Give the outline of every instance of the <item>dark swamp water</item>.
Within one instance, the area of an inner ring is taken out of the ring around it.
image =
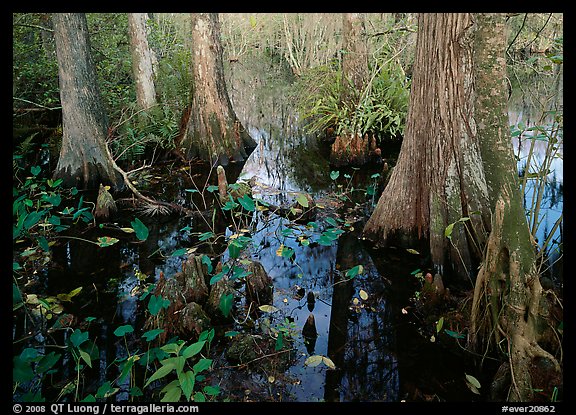
[[[314,227],[291,222],[278,216],[256,211],[248,224],[252,241],[246,252],[249,259],[259,261],[273,281],[274,289],[273,305],[276,311],[248,319],[240,299],[235,302],[236,321],[219,327],[209,355],[213,360],[209,381],[220,386],[221,393],[216,400],[244,401],[305,402],[367,401],[374,402],[425,401],[480,401],[486,398],[472,393],[466,385],[465,375],[470,374],[483,381],[479,368],[458,347],[453,338],[431,342],[435,322],[405,312],[419,286],[414,271],[428,268],[427,258],[400,249],[374,250],[358,236],[377,196],[366,196],[362,190],[373,184],[372,176],[379,168],[341,171],[337,179],[331,178],[325,150],[299,128],[296,116],[287,103],[290,80],[283,69],[271,64],[243,63],[232,66],[227,73],[231,97],[238,116],[258,144],[244,164],[226,166],[229,180],[255,178],[254,197],[276,205],[287,205],[304,191],[312,196],[319,207]],[[75,240],[54,247],[53,262],[42,277],[47,294],[54,295],[84,286],[82,293],[65,310],[79,318],[95,317],[89,331],[100,349],[98,364],[90,370],[93,388],[119,375],[112,361],[126,357],[125,344],[112,333],[117,327],[127,324],[142,326],[143,312],[136,295],[143,273],[147,282],[157,282],[161,274],[168,278],[181,270],[185,256],[170,254],[198,243],[198,234],[210,230],[200,218],[160,216],[147,217],[134,211],[128,222],[137,215],[149,229],[148,239],[140,243],[128,238],[105,249]],[[292,338],[289,364],[266,365],[260,360],[243,367],[227,360],[225,350],[231,340],[222,334],[228,331],[270,333],[270,328],[281,329]],[[148,182],[147,190],[159,198],[191,207],[191,200],[200,206],[203,199],[192,198],[190,177],[194,177],[200,189],[207,181],[205,167],[167,172],[173,165],[156,167],[140,180]],[[335,224],[344,231],[332,245],[302,244],[303,240],[316,241]],[[312,342],[303,337],[302,329],[312,313],[318,335]],[[359,203],[344,206],[336,196],[353,187]],[[311,356],[326,356],[335,368],[323,363],[313,367],[304,363]],[[111,399],[127,401],[130,384],[128,380]],[[361,264],[364,272],[351,279],[343,278],[346,271]],[[551,208],[562,211],[561,193]],[[293,250],[291,258],[280,254],[283,248]],[[99,232],[120,238],[109,228]],[[228,239],[234,231],[229,228],[223,231]],[[307,301],[311,292],[315,302]]]

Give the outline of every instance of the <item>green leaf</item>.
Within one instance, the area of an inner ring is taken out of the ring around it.
[[[206,342],[204,341],[199,341],[189,346],[182,352],[182,356],[183,356],[187,359],[197,354],[201,351],[204,346]]]
[[[466,337],[464,334],[456,332],[446,329],[445,328],[445,333],[454,338],[460,339],[464,339]]]
[[[155,329],[147,331],[143,335],[143,337],[149,342],[153,340],[160,334],[164,332],[164,329]]]
[[[227,294],[223,294],[220,298],[219,308],[224,316],[224,317],[228,317],[232,308],[233,302],[233,295],[234,294],[231,293]]]
[[[160,401],[161,402],[179,402],[182,392],[181,388],[179,386],[175,385],[167,390],[167,391]]]
[[[80,356],[86,363],[89,367],[92,367],[92,360],[89,354],[86,352],[82,350],[79,350]]]
[[[443,323],[445,318],[441,317],[440,318],[436,324],[436,332],[439,333],[442,329]]]
[[[253,199],[247,194],[245,194],[242,198],[238,198],[237,200],[244,209],[251,212],[255,210],[255,203]]]
[[[139,218],[135,218],[135,220],[131,222],[131,224],[134,230],[135,230],[136,236],[139,240],[144,241],[148,238],[149,232],[148,228],[146,226]]]
[[[203,389],[203,390],[206,395],[215,396],[219,394],[220,392],[220,388],[217,386],[206,385]]]
[[[35,176],[37,176],[41,171],[41,167],[39,166],[32,166],[31,169],[31,173]]]
[[[154,381],[162,378],[169,374],[171,371],[175,369],[175,364],[173,363],[168,363],[166,364],[161,366],[148,380],[145,384],[144,387],[146,387],[151,383]]]
[[[70,341],[74,347],[78,348],[81,344],[88,340],[89,334],[88,332],[83,332],[76,328],[70,337]]]
[[[130,333],[134,331],[134,328],[129,324],[125,325],[123,325],[118,327],[114,332],[114,335],[118,337],[122,337],[123,336],[127,333]]]
[[[330,177],[332,180],[336,180],[339,176],[340,172],[338,171],[331,171],[330,173]]]
[[[473,376],[471,375],[465,374],[466,378],[467,381],[475,387],[479,389],[481,386],[480,382]]]
[[[116,238],[110,237],[104,236],[106,237],[99,237],[97,243],[98,246],[103,247],[108,247],[120,241]]]
[[[329,358],[325,356],[322,356],[322,362],[328,367],[332,369],[336,369],[336,367],[333,361]]]
[[[185,371],[187,372],[182,372],[178,374],[178,378],[180,385],[180,387],[183,392],[185,397],[189,402],[195,383],[195,373],[192,371]]]
[[[193,366],[194,373],[197,374],[207,369],[209,369],[212,363],[212,359],[208,359],[202,358]]]
[[[283,347],[283,333],[281,332],[279,332],[276,341],[275,346],[275,350],[278,351],[282,349]]]
[[[51,352],[47,355],[43,356],[41,360],[39,362],[36,368],[36,372],[39,373],[43,373],[47,371],[57,363],[61,356],[60,355],[55,353],[56,352]]]
[[[444,236],[448,238],[449,239],[451,239],[451,236],[455,223],[450,223],[446,228],[444,232]]]
[[[330,217],[326,217],[325,221],[329,224],[334,227],[337,227],[338,225],[338,224],[334,218]]]
[[[138,397],[139,396],[143,396],[143,392],[142,391],[138,386],[133,386],[135,387],[130,388],[129,393],[130,396]]]
[[[154,316],[155,316],[159,313],[162,308],[166,308],[170,305],[170,301],[161,297],[162,296],[151,295],[149,300],[148,307],[149,312]]]
[[[363,267],[363,265],[357,265],[347,271],[345,275],[350,279],[355,277],[358,275],[362,274],[364,270]]]
[[[261,305],[260,307],[259,305],[259,310],[260,310],[267,313],[273,313],[279,310],[275,307],[271,305]]]
[[[210,231],[211,232],[205,232],[199,235],[199,241],[203,241],[202,242],[214,237],[215,235],[214,233]]]
[[[170,256],[172,257],[176,257],[184,255],[187,253],[187,249],[186,248],[182,248],[173,252]]]
[[[307,208],[309,207],[309,203],[308,199],[305,194],[301,193],[297,196],[296,200],[302,207]]]
[[[205,402],[206,400],[206,399],[203,393],[199,392],[196,392],[194,395],[194,401],[197,402]]]

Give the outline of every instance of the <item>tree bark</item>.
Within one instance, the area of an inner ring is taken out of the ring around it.
[[[370,144],[368,138],[363,136],[355,121],[355,111],[359,104],[366,86],[368,77],[368,52],[365,31],[364,15],[360,13],[344,13],[342,17],[343,31],[344,53],[342,59],[342,68],[341,103],[349,108],[349,113],[353,121],[351,129],[338,135],[331,148],[330,161],[332,166],[337,167],[349,165],[360,166],[369,161]]]
[[[256,144],[236,116],[227,92],[223,70],[222,50],[219,21],[217,13],[193,13],[191,17],[192,23],[193,60],[192,67],[192,98],[189,121],[187,125],[182,144],[184,152],[189,158],[196,157],[206,161],[214,162],[218,160],[220,165],[226,165],[230,160],[241,161],[245,160],[250,152],[255,148]]]
[[[62,109],[63,137],[58,163],[54,174],[54,178],[63,178],[63,186],[97,190],[100,184],[110,185],[114,188],[122,187],[123,181],[122,176],[115,170],[113,161],[107,152],[106,143],[108,124],[107,117],[100,97],[95,68],[91,55],[86,18],[84,13],[53,13],[54,32],[59,70],[60,93]]]
[[[364,228],[363,235],[381,247],[397,243],[406,246],[415,245],[421,241],[427,241],[433,262],[442,275],[447,265],[461,279],[472,278],[482,254],[481,250],[489,224],[488,197],[474,118],[474,86],[472,80],[472,43],[473,29],[470,13],[453,14],[449,13],[431,14],[425,13],[418,16],[418,31],[413,78],[406,129],[397,163],[375,209]],[[451,223],[455,224],[447,238],[446,229]]]
[[[128,13],[129,34],[131,47],[132,64],[132,68],[136,91],[137,104],[139,109],[145,110],[156,105],[156,93],[154,79],[153,54],[148,44],[146,23],[147,17],[147,13]]]
[[[493,215],[491,232],[487,244],[486,256],[477,278],[473,297],[469,343],[475,350],[497,349],[506,343],[504,353],[508,356],[511,378],[511,383],[507,399],[511,401],[532,401],[534,393],[531,371],[537,359],[546,359],[554,370],[560,373],[560,367],[556,359],[538,344],[538,333],[539,321],[545,313],[543,306],[545,300],[537,273],[535,251],[537,246],[528,228],[509,130],[507,106],[508,92],[506,81],[506,40],[504,14],[479,14],[475,16],[477,23],[477,33],[474,48],[476,63],[474,80],[477,92],[476,109],[477,129]]]

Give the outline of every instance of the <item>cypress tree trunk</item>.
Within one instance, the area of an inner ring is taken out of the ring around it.
[[[424,13],[418,16],[418,30],[413,79],[407,123],[400,154],[389,181],[364,229],[364,236],[381,246],[399,243],[407,247],[416,246],[419,241],[428,241],[432,260],[442,274],[445,266],[453,267],[459,277],[466,280],[472,277],[480,258],[486,228],[489,224],[488,200],[474,117],[472,70],[472,20],[468,13],[454,14],[449,13],[433,14]],[[450,233],[446,236],[446,228],[454,223]]]
[[[122,176],[115,170],[113,161],[108,154],[106,143],[108,124],[99,91],[95,69],[91,56],[86,18],[84,13],[53,13],[54,32],[59,70],[60,93],[62,109],[63,135],[60,154],[54,177],[63,179],[64,186],[88,189],[98,189],[100,184],[109,185],[116,188],[123,184]]]
[[[476,108],[478,131],[491,205],[493,211],[492,230],[488,239],[486,255],[476,281],[471,315],[470,346],[478,350],[504,350],[508,361],[504,364],[510,368],[510,382],[507,400],[513,401],[532,401],[535,388],[549,388],[553,385],[535,385],[532,376],[537,359],[543,359],[554,370],[560,373],[560,367],[556,359],[538,344],[540,320],[547,313],[537,270],[535,254],[536,244],[528,228],[510,134],[507,109],[508,92],[506,82],[506,39],[504,14],[477,14],[476,18],[478,26],[474,50],[477,63],[474,80],[477,92]]]
[[[193,13],[191,17],[192,23],[193,60],[192,67],[192,99],[189,118],[182,144],[188,157],[195,157],[212,162],[218,160],[219,164],[226,165],[230,160],[239,161],[245,160],[250,152],[255,148],[256,144],[236,116],[227,92],[223,70],[222,49],[218,17],[217,13]]]
[[[139,109],[145,110],[156,105],[157,101],[154,81],[153,54],[148,44],[146,23],[147,17],[147,13],[128,13],[129,34],[131,47],[132,65],[132,70],[135,84],[137,101]]]

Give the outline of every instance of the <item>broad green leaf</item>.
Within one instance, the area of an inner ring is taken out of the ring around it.
[[[297,196],[296,200],[302,207],[307,208],[309,207],[309,203],[308,199],[305,194],[301,193]]]
[[[179,402],[180,398],[182,394],[182,391],[180,387],[176,385],[174,385],[174,386],[168,389],[160,401],[161,402]]]
[[[327,223],[334,227],[337,227],[338,225],[338,224],[334,218],[330,217],[326,217],[325,220]]]
[[[219,394],[220,393],[220,389],[219,386],[214,386],[208,385],[204,387],[203,390],[206,395],[215,396]]]
[[[238,203],[240,203],[244,209],[252,213],[255,209],[255,203],[253,199],[247,194],[246,194],[242,197],[237,199]]]
[[[113,388],[110,381],[106,381],[105,383],[100,386],[96,394],[96,398],[106,398],[111,396],[118,392],[119,388]]]
[[[41,360],[39,362],[36,368],[36,372],[39,373],[43,373],[47,371],[54,366],[60,358],[61,357],[60,355],[55,353],[56,352],[51,352],[47,355],[43,356]]]
[[[184,255],[187,253],[187,249],[185,248],[181,248],[173,252],[170,256],[172,257],[176,257]]]
[[[339,176],[340,172],[338,171],[331,171],[330,173],[330,177],[332,180],[336,180]]]
[[[200,240],[198,241],[202,241],[202,242],[214,237],[216,235],[212,232],[205,232],[201,234],[200,234],[198,239]]]
[[[80,356],[86,363],[89,367],[92,367],[92,360],[89,354],[86,352],[82,350],[79,350]]]
[[[197,374],[207,369],[209,369],[212,363],[212,359],[208,359],[202,358],[193,366],[193,370],[195,374]]]
[[[195,375],[193,371],[187,371],[178,373],[178,378],[183,394],[189,402],[195,383]]]
[[[169,363],[165,365],[162,365],[147,381],[144,386],[145,387],[146,387],[151,383],[154,381],[162,378],[169,374],[171,371],[175,369],[175,365],[173,363]]]
[[[155,329],[147,331],[143,335],[143,337],[149,342],[153,340],[160,334],[164,332],[164,329]]]
[[[35,176],[37,176],[41,171],[41,167],[39,166],[32,166],[31,169],[31,173]]]
[[[220,298],[219,308],[224,316],[224,317],[228,317],[232,308],[233,304],[233,295],[234,294],[231,293],[227,294],[223,294]]]
[[[196,402],[205,402],[206,400],[205,396],[204,394],[200,392],[196,392],[194,395],[194,399],[192,399]]]
[[[130,396],[136,396],[134,397],[143,396],[143,392],[142,391],[138,386],[133,386],[135,387],[130,388],[129,393]]]
[[[363,265],[357,265],[347,271],[345,275],[349,278],[353,278],[363,273],[364,269],[363,270]]]
[[[88,332],[83,332],[76,328],[70,337],[70,341],[74,347],[78,348],[81,344],[88,340],[89,334]]]
[[[445,333],[454,338],[460,339],[464,339],[466,337],[464,334],[456,332],[446,329],[445,328]]]
[[[148,309],[150,313],[154,316],[155,316],[159,313],[162,308],[166,308],[170,305],[170,301],[167,299],[162,298],[161,296],[151,295],[150,298],[148,305]]]
[[[201,351],[205,344],[205,341],[199,341],[189,346],[183,350],[182,355],[184,357],[187,359],[197,354]]]
[[[136,235],[136,236],[139,240],[143,241],[147,239],[149,234],[149,231],[145,224],[138,218],[135,218],[131,223],[132,226],[135,231]]]
[[[118,337],[122,337],[123,336],[127,333],[130,333],[134,331],[134,328],[129,324],[125,325],[123,325],[118,327],[114,332],[114,335]]]

